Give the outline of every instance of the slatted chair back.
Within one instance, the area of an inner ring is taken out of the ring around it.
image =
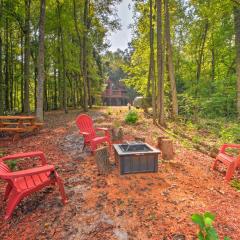
[[[92,118],[89,116],[85,114],[82,114],[78,116],[76,120],[76,123],[80,131],[80,133],[87,133],[90,135],[85,135],[84,138],[85,142],[89,142],[92,139],[96,137],[96,133],[94,129],[93,122]]]
[[[11,172],[11,171],[7,165],[2,162],[0,162],[0,178],[4,178],[4,177],[6,174]]]

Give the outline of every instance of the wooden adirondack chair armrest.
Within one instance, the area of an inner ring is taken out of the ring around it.
[[[231,148],[240,149],[240,144],[223,144],[220,148],[220,153],[225,153],[226,148]]]
[[[91,134],[87,132],[81,132],[80,130],[80,134],[81,134],[86,136]]]
[[[98,127],[94,129],[97,131],[109,131],[109,129],[107,128]]]
[[[30,169],[17,171],[18,172],[11,172],[4,175],[4,178],[7,179],[14,179],[14,178],[30,176],[35,175],[41,173],[52,171],[55,171],[55,169],[53,165],[47,165],[43,166]]]
[[[98,127],[94,129],[97,131],[104,131],[105,135],[105,136],[110,137],[110,130],[107,128]]]
[[[40,151],[37,151],[35,152],[19,153],[11,155],[10,155],[0,158],[0,161],[12,160],[15,159],[24,158],[28,158],[39,157],[41,161],[42,165],[46,165],[47,163],[46,164],[46,159],[44,153]]]

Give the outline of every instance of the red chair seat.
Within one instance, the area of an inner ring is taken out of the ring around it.
[[[226,163],[231,163],[235,161],[236,159],[237,158],[223,153],[219,153],[217,156],[218,160],[220,160],[222,162],[228,164]]]
[[[15,179],[14,181],[14,185],[16,188],[18,192],[19,192],[32,189],[37,187],[43,184],[45,184],[51,181],[49,177],[50,172],[46,172],[48,173],[42,173],[30,176],[20,177]]]

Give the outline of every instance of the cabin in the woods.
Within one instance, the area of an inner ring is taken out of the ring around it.
[[[102,95],[102,100],[104,105],[111,106],[122,106],[127,105],[128,101],[129,103],[129,98],[127,94],[127,90],[123,83],[121,82],[114,82],[109,79],[106,83],[106,88]]]

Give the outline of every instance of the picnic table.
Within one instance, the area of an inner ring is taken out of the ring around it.
[[[40,123],[36,121],[36,117],[34,116],[0,116],[0,132],[13,133],[13,141],[17,139],[19,137],[20,133],[31,132],[35,131],[42,127],[44,123]]]

